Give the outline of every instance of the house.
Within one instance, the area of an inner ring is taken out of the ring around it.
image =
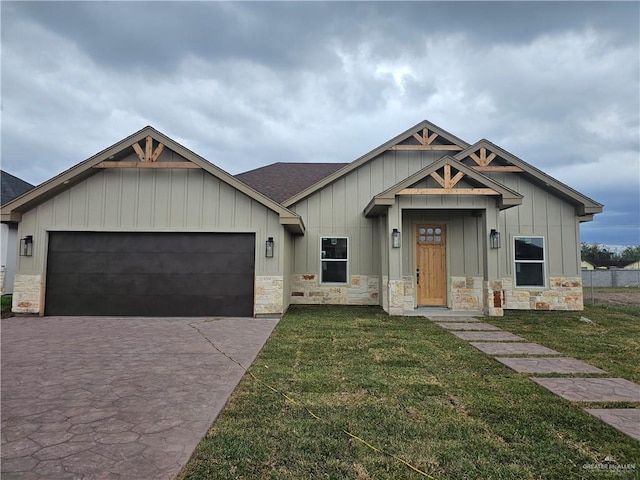
[[[584,270],[593,270],[596,268],[594,263],[588,260],[581,259],[581,269]]]
[[[0,294],[11,294],[13,291],[13,279],[15,274],[17,250],[17,225],[3,223],[0,228]],[[4,171],[0,170],[0,202],[2,205],[18,197],[33,188],[34,186],[15,176]]]
[[[631,262],[626,264],[623,268],[625,269],[629,269],[633,270],[640,269],[640,260],[635,260],[637,261],[631,261]]]
[[[2,207],[1,221],[16,224],[26,250],[19,260],[13,303],[14,312],[53,315],[243,316],[280,315],[292,304],[340,304],[379,305],[392,315],[401,315],[423,305],[501,315],[505,309],[582,310],[579,223],[589,221],[604,207],[485,139],[471,145],[425,120],[349,164],[277,163],[233,177],[153,128],[148,126]]]

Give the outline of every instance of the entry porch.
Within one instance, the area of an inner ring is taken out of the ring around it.
[[[436,307],[463,312],[482,312],[487,315],[499,316],[503,315],[504,295],[501,278],[505,275],[500,271],[501,257],[507,255],[501,241],[499,229],[500,211],[520,204],[523,196],[459,164],[444,159],[424,169],[388,190],[373,197],[364,214],[379,221],[381,266],[381,304],[390,315],[406,315],[421,307]]]

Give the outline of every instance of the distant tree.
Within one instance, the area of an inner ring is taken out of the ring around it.
[[[610,251],[603,245],[596,243],[591,244],[585,243],[581,243],[581,256],[582,260],[585,260],[595,264],[605,264],[610,262],[614,260],[615,253]]]
[[[635,246],[628,246],[624,249],[622,251],[619,256],[621,261],[627,261],[632,262],[640,260],[640,245]]]
[[[632,262],[640,260],[640,245],[636,246],[627,246],[620,253],[609,251],[604,245],[596,243],[591,244],[585,243],[581,243],[581,257],[582,259],[598,265],[605,265],[614,264],[620,262]]]

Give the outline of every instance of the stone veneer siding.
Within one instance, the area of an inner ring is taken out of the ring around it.
[[[484,281],[482,277],[465,276],[467,277],[450,277],[450,300],[449,305],[452,311],[482,311],[489,316],[502,316],[505,309],[544,310],[583,310],[583,302],[582,283],[580,277],[551,277],[547,288],[543,290],[534,290],[518,288],[514,288],[512,279],[506,278],[498,280]],[[404,277],[403,281],[397,280],[389,280],[389,306],[387,310],[391,315],[403,315],[405,310],[413,310],[415,293],[413,277]]]
[[[389,308],[389,298],[388,275],[387,277],[386,275],[382,277],[382,306],[383,310],[387,312],[388,314]]]
[[[584,306],[583,302],[582,277],[550,277],[548,280],[548,285],[545,289],[515,288],[513,279],[504,277],[501,281],[504,293],[504,309],[545,310],[557,310],[578,311],[583,310]]]
[[[385,280],[385,287],[383,291],[383,300],[388,302],[388,304],[383,303],[383,308],[391,315],[404,315],[405,311],[414,309],[415,305],[415,290],[413,277],[409,276],[405,276],[400,280],[387,280],[387,277],[383,277]]]
[[[255,293],[254,314],[257,316],[280,315],[284,314],[284,281],[282,276],[256,276],[255,281]]]
[[[349,284],[320,284],[318,274],[291,274],[291,304],[332,304],[355,305],[379,305],[379,277],[371,275],[351,275]]]
[[[483,284],[483,277],[466,276],[462,277],[454,276],[450,278],[450,290],[451,298],[450,305],[452,310],[461,311],[479,311],[483,310],[484,301]]]
[[[389,302],[388,313],[391,315],[404,315],[405,305],[405,284],[404,279],[390,279],[388,282],[388,296]]]
[[[415,288],[414,277],[410,276],[403,277],[404,287],[404,297],[403,301],[404,305],[404,310],[413,310],[415,307]]]
[[[42,298],[42,276],[39,274],[16,274],[14,280],[14,290],[12,300],[12,311],[15,313],[40,313]]]

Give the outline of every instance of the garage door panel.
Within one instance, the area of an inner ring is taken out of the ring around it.
[[[175,273],[209,273],[217,271],[234,271],[249,275],[254,272],[254,253],[246,254],[185,253],[181,252],[177,253],[168,252],[154,253],[146,253],[127,252],[123,253],[110,253],[105,255],[108,260],[104,271],[111,273],[160,273],[169,271]]]
[[[231,271],[248,275],[254,272],[254,254],[227,253],[223,254],[209,253],[175,253],[167,252],[157,253],[119,252],[58,252],[50,258],[48,268],[51,272],[71,274],[84,273],[157,273],[170,271],[176,273],[208,273],[216,270],[224,272]]]
[[[241,233],[191,233],[117,232],[50,232],[49,245],[50,250],[60,252],[146,252],[150,253],[167,252],[240,253],[244,253],[248,250],[254,248],[255,242],[254,235]],[[212,237],[224,238],[225,242],[212,241]],[[131,237],[135,236],[134,242]],[[87,241],[90,236],[91,240]]]
[[[93,273],[89,274],[54,274],[48,276],[47,290],[49,294],[54,295],[60,294],[71,295],[78,292],[88,295],[116,295],[120,294],[141,295],[162,295],[175,296],[177,290],[183,295],[218,296],[242,296],[246,297],[253,294],[253,284],[247,282],[245,276],[233,273],[229,274],[156,274],[151,278],[146,274],[112,274]]]
[[[160,317],[173,316],[177,317],[192,316],[198,316],[205,317],[214,315],[219,316],[240,316],[249,317],[253,315],[252,307],[243,306],[240,310],[237,305],[243,301],[243,297],[215,297],[192,295],[194,296],[182,296],[178,299],[160,295],[145,297],[126,295],[112,296],[104,295],[100,301],[96,301],[96,297],[92,295],[84,295],[70,294],[61,296],[61,300],[68,305],[65,315],[87,315],[86,310],[91,309],[91,315],[102,316],[143,316]],[[122,314],[123,310],[140,312],[133,314]],[[206,309],[215,309],[215,314],[207,313]]]
[[[127,233],[113,232],[52,232],[50,236],[46,286],[45,310],[48,315],[173,316],[205,316],[212,315],[251,316],[253,312],[255,247],[254,234]],[[150,250],[136,251],[142,245]]]
[[[73,252],[61,251],[50,257],[48,263],[48,270],[59,273],[79,273],[106,272],[108,265],[108,259],[104,257],[95,255],[95,253],[85,252]]]

